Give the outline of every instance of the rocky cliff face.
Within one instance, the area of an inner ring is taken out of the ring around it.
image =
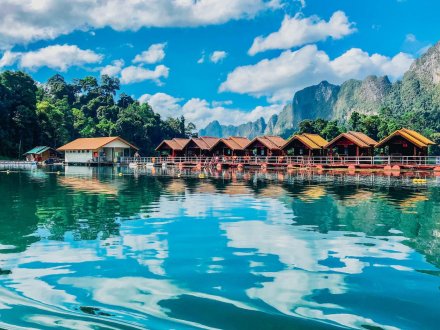
[[[221,125],[218,121],[214,121],[207,125],[207,127],[199,131],[200,136],[226,137],[233,136],[242,136],[247,137],[251,139],[257,136],[264,135],[267,125],[264,119],[260,118],[254,122],[250,122],[236,126],[232,125]]]
[[[269,134],[283,136],[289,136],[294,130],[294,115],[293,108],[291,103],[288,103],[283,109],[278,116],[276,124],[274,125],[272,130]]]
[[[351,80],[344,82],[341,86],[335,103],[332,110],[331,119],[335,119],[341,122],[345,122],[351,115],[355,111],[359,113],[368,115],[377,114],[391,90],[392,85],[387,76],[384,77],[370,76],[362,81],[356,80]]]
[[[432,84],[436,85],[440,83],[440,42],[432,47],[421,57],[415,61],[409,69],[408,73],[414,75],[415,78],[421,82],[427,84]]]
[[[280,135],[286,137],[291,135],[298,127],[300,122],[306,119],[313,119],[320,118],[328,120],[337,120],[342,123],[348,120],[354,111],[368,115],[377,114],[382,107],[387,107],[394,113],[416,111],[428,111],[434,114],[440,112],[440,42],[428,50],[423,56],[414,62],[401,81],[392,84],[387,77],[370,76],[362,80],[349,80],[338,86],[325,81],[317,85],[311,86],[295,93],[291,103],[285,106],[283,110],[277,115],[272,116],[266,124],[262,117],[259,121],[236,126],[224,126],[214,122],[202,131],[208,135],[221,134],[216,136],[241,135],[251,137],[266,134]]]
[[[331,119],[333,116],[333,109],[338,99],[338,95],[340,88],[340,86],[330,84],[326,80],[317,85],[308,87],[296,93],[293,98],[292,104],[294,115],[293,128],[297,128],[300,122],[307,119],[316,119],[314,118]]]

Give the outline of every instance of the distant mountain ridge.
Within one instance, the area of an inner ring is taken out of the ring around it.
[[[279,114],[274,115],[266,122],[263,118],[236,126],[230,125],[226,126],[216,121],[212,122],[198,133],[202,135],[222,137],[238,135],[250,138],[260,135],[280,135],[284,137],[290,136],[298,127],[299,123],[303,120],[320,118],[328,120],[337,120],[342,123],[346,122],[354,111],[363,114],[370,115],[377,114],[381,108],[387,106],[393,111],[405,111],[414,109],[429,111],[438,111],[436,102],[440,103],[440,41],[413,63],[400,82],[391,83],[387,76],[380,77],[376,76],[369,76],[362,80],[351,79],[340,85],[335,85],[325,81],[315,85],[307,87],[295,93],[291,103],[285,106]]]

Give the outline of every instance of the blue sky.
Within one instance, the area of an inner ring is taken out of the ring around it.
[[[68,80],[88,75],[113,74],[122,80],[121,90],[143,101],[148,101],[163,117],[184,115],[200,128],[215,119],[227,124],[236,124],[277,113],[292,98],[295,91],[324,80],[339,84],[349,78],[361,79],[370,74],[387,75],[393,80],[399,79],[415,58],[440,39],[439,0],[374,0],[370,1],[340,0],[138,0],[126,1],[120,0],[72,1],[50,0],[0,0],[0,70],[22,69],[41,82],[59,71]]]

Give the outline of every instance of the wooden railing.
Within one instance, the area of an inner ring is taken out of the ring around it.
[[[174,164],[183,163],[190,164],[215,165],[220,163],[227,164],[259,165],[263,164],[272,165],[286,165],[290,164],[297,165],[385,165],[408,165],[431,166],[440,165],[440,156],[348,156],[318,156],[314,157],[296,156],[246,156],[242,157],[221,156],[217,157],[125,157],[121,157],[121,164],[137,163],[142,164]]]

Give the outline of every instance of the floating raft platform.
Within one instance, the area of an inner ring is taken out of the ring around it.
[[[195,168],[199,170],[208,168],[220,170],[230,168],[244,169],[279,170],[302,169],[321,170],[344,169],[350,171],[383,171],[387,172],[414,171],[433,171],[440,174],[440,156],[343,156],[339,157],[325,156],[314,157],[292,156],[266,157],[233,157],[219,156],[217,157],[149,157],[135,158],[125,157],[121,159],[121,164],[137,164],[141,166],[148,164],[149,166],[162,167]]]

